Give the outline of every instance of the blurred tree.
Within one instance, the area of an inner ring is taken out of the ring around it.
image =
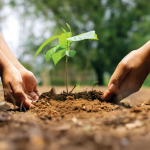
[[[25,9],[24,15],[28,16],[29,18],[33,19],[33,16],[38,19],[43,18],[46,20],[51,20],[51,22],[56,22],[53,27],[52,31],[56,33],[60,33],[60,27],[64,28],[66,21],[72,27],[73,33],[77,34],[91,30],[95,30],[98,36],[99,41],[85,41],[79,42],[73,45],[74,48],[77,52],[77,58],[70,60],[72,67],[79,65],[82,70],[86,67],[87,62],[90,62],[90,66],[93,67],[97,75],[97,79],[100,85],[104,84],[103,83],[103,73],[106,72],[113,73],[116,66],[123,57],[132,50],[138,48],[150,39],[149,34],[150,17],[149,12],[150,4],[150,0],[140,1],[142,0],[114,0],[116,1],[108,0],[91,0],[93,1],[85,0],[39,0],[41,1],[33,0],[27,0],[29,1],[24,1],[23,5]],[[16,5],[15,0],[11,0],[11,5]],[[43,24],[43,22],[40,23]]]

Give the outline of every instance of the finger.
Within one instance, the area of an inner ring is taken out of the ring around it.
[[[29,108],[31,106],[31,102],[33,101],[26,99],[27,100],[23,102],[23,106],[26,106],[24,107]],[[19,107],[21,107],[21,103],[19,102],[18,102],[15,104]]]
[[[109,100],[117,93],[120,86],[124,80],[127,75],[131,72],[131,69],[128,67],[127,67],[126,63],[121,62],[117,67],[110,80],[108,86],[108,90],[104,93],[103,98],[103,100],[107,101],[108,100]]]
[[[13,92],[9,84],[5,84],[2,86],[4,86],[3,90],[4,88],[4,99],[8,102],[15,104],[16,102],[13,95]]]
[[[13,94],[13,93],[9,85],[7,86],[9,87],[5,87],[4,90],[4,96],[5,100],[6,100],[10,98],[9,94]]]
[[[105,93],[103,95],[102,100],[107,101],[111,99],[113,97],[114,97],[115,94],[110,92],[108,89],[107,89]]]
[[[133,78],[132,75],[131,76],[127,76],[123,83],[122,84],[119,89],[119,92],[116,96],[116,100],[119,101],[120,101],[125,98],[134,93],[138,91],[142,85],[142,83],[140,83],[140,82],[135,79],[137,78]]]
[[[127,65],[126,63],[122,61],[123,62],[120,62],[112,76],[109,82],[108,86],[110,91],[114,91],[114,90],[118,89],[121,84],[126,76],[128,75],[126,74],[130,74],[128,73],[132,71],[131,70]]]
[[[33,99],[30,95],[26,94],[26,95],[29,100],[33,100]]]
[[[24,92],[23,93],[22,85],[23,85],[21,81],[16,84],[13,84],[9,83],[11,88],[13,92],[13,94],[16,100],[22,102],[20,101],[25,101],[27,98]]]
[[[34,92],[39,96],[40,96],[39,89],[38,91],[38,86],[37,84],[34,88]]]
[[[38,98],[37,94],[35,92],[31,92],[27,94],[31,97],[33,97],[31,98],[37,100]]]
[[[31,100],[29,100],[22,90],[18,92],[23,92],[20,94],[21,93],[18,94],[17,90],[16,92],[16,87],[12,87],[11,84],[7,84],[9,85],[5,85],[4,92],[4,96],[6,101],[14,104],[15,105],[20,106],[22,100],[23,101],[25,102],[23,103],[26,108],[29,108],[31,104]],[[20,100],[20,96],[21,94],[21,99]],[[17,92],[18,95],[16,95]],[[23,94],[23,99],[22,97]],[[24,99],[25,97],[25,101]]]
[[[28,108],[32,105],[31,104],[32,101],[28,99],[26,99],[26,101],[22,104],[27,108]]]

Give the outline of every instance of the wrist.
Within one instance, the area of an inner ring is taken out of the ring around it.
[[[141,56],[143,57],[140,57],[144,60],[142,61],[145,62],[148,66],[150,72],[150,41],[149,41],[140,48],[137,50],[139,51]]]
[[[2,75],[2,73],[4,70],[9,68],[12,64],[11,63],[6,57],[0,49],[0,75]]]
[[[145,55],[150,58],[150,39],[148,42],[143,45],[143,46],[138,49],[140,51]]]
[[[13,65],[19,70],[25,70],[24,66],[21,66],[23,65],[19,63],[21,62],[12,62]]]

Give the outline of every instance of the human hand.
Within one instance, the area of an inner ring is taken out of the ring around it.
[[[20,106],[22,101],[24,101],[24,103],[23,103],[25,107],[30,107],[31,103],[31,102],[27,97],[27,96],[24,91],[24,88],[23,81],[19,72],[10,62],[8,63],[6,63],[2,70],[1,75],[3,86],[4,92],[4,96],[5,100],[9,102],[14,103],[12,99],[12,98],[13,97],[15,100],[16,105]],[[11,97],[10,96],[10,95],[13,96]]]
[[[22,67],[23,68],[18,68],[19,73],[20,72],[25,88],[25,90],[27,94],[29,99],[33,99],[37,100],[40,95],[38,88],[38,84],[36,79],[33,73]]]
[[[24,87],[26,89],[24,89],[28,96],[28,98],[33,99],[38,99],[39,94],[40,96],[37,86],[37,81],[32,72],[29,71],[24,68],[16,58],[8,46],[6,42],[1,33],[0,34],[0,57],[2,54],[3,59],[2,64],[3,65],[4,63],[3,62],[8,62],[9,59],[9,65],[10,63],[12,64],[17,68],[21,75],[23,81]],[[6,61],[3,60],[5,59]]]
[[[105,92],[103,96],[103,100],[107,101],[109,100],[113,100],[119,102],[119,101],[133,93],[138,91],[142,85],[144,81],[149,73],[150,69],[150,60],[149,62],[150,56],[149,52],[150,50],[150,42],[147,43],[139,49],[131,52],[125,57],[122,60],[117,67],[111,78],[109,82],[107,91]]]

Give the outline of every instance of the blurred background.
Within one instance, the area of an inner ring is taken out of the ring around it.
[[[38,80],[39,85],[58,85],[60,86],[65,85],[65,57],[55,66],[51,59],[49,63],[47,63],[43,54],[59,41],[56,40],[48,44],[38,56],[32,61],[34,54],[42,43],[47,39],[54,35],[58,35],[62,33],[61,26],[67,30],[66,22],[70,25],[72,29],[73,35],[75,35],[93,30],[95,30],[100,41],[90,40],[86,40],[78,42],[74,42],[71,49],[76,50],[76,54],[74,58],[69,58],[68,69],[68,79],[69,85],[90,85],[97,80],[99,85],[107,85],[111,76],[120,60],[131,51],[139,48],[150,39],[150,0],[114,0],[116,1],[108,0],[36,0],[0,0],[0,30],[9,46],[15,55],[26,68],[34,73]],[[143,86],[150,86],[150,77],[148,76]]]

